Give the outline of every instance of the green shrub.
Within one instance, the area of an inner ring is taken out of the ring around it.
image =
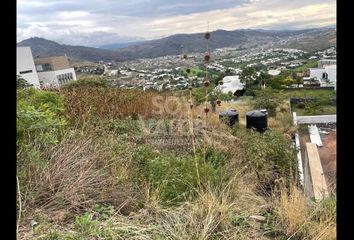
[[[163,153],[158,153],[147,147],[140,147],[133,158],[137,169],[135,178],[137,179],[139,184],[147,184],[154,189],[159,191],[161,201],[167,205],[177,203],[193,197],[197,188],[197,181],[193,156],[177,157],[172,154]],[[216,150],[211,150],[207,152],[206,168],[204,168],[203,161],[203,156],[199,150],[197,156],[199,164],[199,172],[202,182],[206,179],[205,174],[205,170],[211,184],[215,184],[220,183],[225,174],[222,174],[222,167],[225,163],[225,157]]]
[[[28,83],[25,79],[18,75],[17,74],[16,83],[17,89],[20,89],[29,87],[33,86],[32,84]]]
[[[290,180],[289,177],[294,176],[294,171],[296,168],[296,150],[292,143],[281,134],[272,130],[268,130],[264,133],[260,133],[253,130],[247,130],[242,133],[241,145],[245,153],[245,156],[249,164],[256,172],[261,182],[267,183],[271,183],[278,178],[284,177]]]
[[[319,105],[321,104],[318,102],[307,102],[305,108],[305,112],[309,114],[314,115],[321,113],[324,111],[323,105]]]
[[[114,213],[114,207],[111,205],[95,204],[93,207],[93,211],[99,214],[102,219],[106,219],[113,215]]]
[[[84,215],[76,217],[74,224],[74,228],[79,232],[84,234],[95,235],[98,233],[99,229],[99,222],[96,220],[92,220],[92,216],[88,213],[86,212]]]
[[[61,131],[67,124],[67,123],[63,115],[63,103],[61,98],[57,93],[39,90],[32,88],[17,91],[17,141],[20,145],[24,140],[29,141],[36,140],[36,142],[43,144],[51,144],[58,143]]]
[[[71,89],[79,87],[108,87],[109,85],[109,83],[107,79],[106,78],[93,76],[94,77],[84,77],[79,79],[75,81],[71,81],[68,83],[62,86],[62,88],[67,89]]]
[[[279,97],[276,96],[276,92],[274,91],[268,90],[265,90],[261,91],[257,91],[255,100],[253,104],[253,107],[257,109],[267,109],[268,115],[271,116],[276,116],[276,110],[279,105],[280,100]]]

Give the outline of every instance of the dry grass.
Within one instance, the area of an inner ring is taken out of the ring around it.
[[[153,99],[159,95],[153,92],[145,92],[141,90],[135,89],[103,88],[105,87],[79,87],[81,88],[64,89],[60,92],[63,96],[65,109],[70,118],[78,122],[83,122],[91,117],[95,117],[103,119],[108,119],[119,118],[129,116],[139,116],[148,117],[157,116],[153,112],[158,110],[154,105]],[[167,98],[165,94],[162,98]],[[175,106],[171,106],[172,110]],[[171,105],[173,105],[172,101]]]
[[[260,229],[251,229],[241,226],[234,226],[231,221],[233,217],[243,211],[247,211],[250,214],[257,214],[265,204],[265,200],[261,197],[256,195],[254,192],[255,185],[250,182],[245,182],[245,179],[240,170],[226,185],[215,187],[206,186],[208,188],[199,190],[196,200],[191,202],[187,202],[175,209],[151,209],[157,215],[154,219],[162,228],[163,235],[168,239],[212,239],[215,237],[225,239],[250,239],[246,237],[256,234],[261,239],[261,233]]]
[[[283,101],[280,105],[276,115],[276,117],[269,117],[268,120],[268,125],[269,127],[285,134],[290,140],[290,136],[295,133],[296,129],[293,125],[292,112],[291,114],[289,101]]]
[[[290,236],[297,232],[300,228],[304,227],[304,225],[307,221],[309,217],[307,212],[308,208],[307,205],[309,204],[308,201],[302,192],[298,190],[296,186],[292,186],[290,190],[290,195],[287,190],[288,189],[282,188],[280,190],[279,197],[277,205],[278,207],[278,212],[281,224],[282,224],[284,229],[286,229],[286,235]]]
[[[289,239],[301,237],[301,239],[322,239],[331,240],[336,239],[336,221],[334,216],[330,214],[322,213],[327,211],[323,205],[324,204],[310,202],[310,200],[306,198],[302,191],[293,185],[288,189],[281,187],[278,193],[274,193],[273,195],[276,199],[274,205],[277,210],[277,214],[279,217],[279,224],[285,232]]]
[[[131,164],[136,145],[98,128],[90,134],[75,131],[54,148],[44,154],[48,159],[47,166],[31,173],[25,188],[21,188],[21,193],[25,201],[24,208],[46,213],[64,210],[69,213],[74,210],[80,214],[84,211],[89,211],[93,203],[108,203],[115,207],[115,214],[108,219],[100,222],[100,229],[106,229],[112,239],[267,239],[259,225],[253,225],[248,222],[236,226],[233,222],[234,217],[241,214],[250,215],[258,215],[272,205],[278,217],[276,224],[290,239],[297,237],[304,239],[335,239],[336,229],[335,219],[329,214],[319,214],[319,210],[310,203],[299,189],[293,186],[289,190],[283,187],[273,193],[274,202],[272,202],[257,194],[259,185],[257,177],[247,166],[243,150],[239,144],[238,138],[231,134],[231,129],[219,121],[218,112],[235,108],[239,113],[240,126],[246,126],[246,112],[252,110],[250,102],[246,101],[224,103],[208,116],[210,128],[207,132],[205,140],[208,148],[212,147],[230,153],[225,169],[233,174],[230,180],[213,187],[207,184],[205,188],[198,188],[196,197],[173,207],[165,207],[161,202],[159,189],[141,185],[138,190],[131,178],[135,171]],[[77,123],[84,122],[92,117],[111,119],[135,115],[139,115],[148,118],[162,116],[153,112],[154,107],[153,100],[157,93],[104,88],[78,88],[63,91],[66,110],[71,118]],[[268,118],[268,126],[289,135],[293,130],[289,124],[290,113],[286,111],[278,111],[276,118]],[[40,236],[46,239],[50,230],[54,226],[64,233],[74,234],[72,222],[63,228],[59,227],[64,218],[51,215],[46,218],[53,219],[52,223],[45,226]],[[162,113],[174,120],[187,120],[186,99],[179,103],[174,100],[167,106],[172,111],[181,108],[176,114]],[[193,123],[196,135],[201,133],[205,114],[203,113],[204,103],[193,108]],[[33,237],[26,228],[30,215],[22,221],[20,235],[25,239]],[[143,203],[144,208],[137,211],[139,203]],[[83,239],[97,239],[85,235]],[[287,109],[285,104],[280,108]]]
[[[35,166],[28,170],[24,169],[20,171],[27,171],[27,177],[23,183],[22,191],[23,197],[26,200],[23,205],[28,217],[33,214],[33,210],[48,209],[52,210],[64,208],[71,211],[80,211],[96,203],[109,203],[113,205],[128,208],[133,208],[138,193],[128,178],[131,174],[129,166],[129,158],[132,152],[126,153],[122,152],[118,155],[111,152],[119,144],[118,140],[109,135],[101,136],[96,136],[91,133],[86,134],[77,130],[66,135],[59,145],[49,150],[43,154],[43,163],[44,167]],[[129,149],[126,144],[126,149]]]

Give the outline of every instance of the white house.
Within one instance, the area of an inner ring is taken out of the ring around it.
[[[276,69],[271,69],[268,71],[268,75],[269,74],[273,76],[279,75],[281,71]]]
[[[313,79],[317,81],[323,86],[332,85],[330,86],[336,85],[336,66],[335,64],[333,65],[324,65],[324,67],[322,68],[309,68],[309,78],[304,78],[304,82],[305,81],[309,79]]]
[[[76,80],[76,74],[74,68],[70,68],[68,58],[65,56],[57,56],[55,57],[51,57],[35,58],[34,60],[36,68],[38,75],[39,81],[43,87],[60,87],[61,85],[70,81]]]
[[[32,53],[30,47],[17,47],[17,68],[16,70],[18,75],[20,76],[35,87],[39,88],[40,84],[39,80],[35,66],[33,59]]]
[[[240,82],[239,76],[237,75],[233,75],[235,76],[225,76],[223,79],[223,85],[219,85],[215,88],[218,89],[220,89],[222,93],[225,93],[232,92],[234,96],[235,95],[238,96],[243,94],[244,88],[244,84]]]

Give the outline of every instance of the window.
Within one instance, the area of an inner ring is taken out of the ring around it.
[[[51,71],[52,69],[52,68],[51,64],[47,63],[43,64],[37,64],[36,66],[36,70],[39,72],[47,71]]]
[[[21,71],[20,74],[31,73],[32,73],[32,70],[28,70],[24,71]]]
[[[58,81],[60,85],[63,84],[63,76],[61,74],[57,76],[58,80]]]
[[[37,72],[39,72],[43,71],[43,69],[42,65],[35,65]]]
[[[328,78],[328,74],[327,73],[323,73],[322,76],[323,79],[327,79]]]

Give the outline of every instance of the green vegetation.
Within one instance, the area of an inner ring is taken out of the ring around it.
[[[26,80],[21,77],[22,76],[17,75],[16,78],[16,83],[17,89],[23,88],[30,87],[33,85],[29,83]]]
[[[283,92],[284,97],[291,98],[289,97],[296,98],[300,98],[305,99],[310,98],[314,98],[314,101],[310,101],[298,103],[291,106],[293,110],[297,112],[298,115],[319,115],[336,114],[336,104],[335,100],[336,98],[336,94],[334,90],[326,90],[328,89],[318,90],[303,89],[301,90],[291,90]]]
[[[301,72],[306,69],[311,68],[316,68],[318,65],[318,60],[311,60],[301,66],[295,68],[289,71],[296,72]]]
[[[279,105],[280,101],[280,99],[272,90],[268,89],[263,89],[265,90],[260,90],[256,91],[256,97],[253,106],[256,109],[267,109],[268,115],[271,116],[276,116],[276,110]]]
[[[59,91],[47,91],[28,88],[17,90],[17,160],[18,194],[22,197],[17,199],[17,213],[20,229],[17,236],[21,239],[247,239],[268,237],[274,239],[288,238],[293,235],[298,239],[314,239],[323,235],[332,240],[335,235],[335,197],[319,203],[307,200],[297,188],[293,189],[296,165],[296,153],[291,141],[287,136],[292,133],[290,112],[282,103],[288,95],[301,93],[268,89],[257,92],[254,100],[246,100],[250,103],[276,112],[275,117],[269,116],[269,129],[263,134],[247,129],[241,123],[231,130],[219,122],[217,113],[210,112],[210,131],[205,131],[196,117],[192,121],[195,133],[195,151],[190,143],[186,143],[186,149],[180,150],[175,142],[170,149],[148,140],[172,140],[180,135],[179,123],[188,129],[188,111],[184,108],[177,114],[155,113],[157,106],[153,102],[158,97],[164,106],[164,100],[170,95],[137,90],[119,89],[102,83],[100,79],[83,79],[73,84],[68,85]],[[251,215],[263,215],[267,219],[258,226],[250,219]],[[193,89],[194,101],[202,101],[202,91]],[[178,101],[171,101],[171,108],[175,109],[182,98],[177,97]],[[39,224],[31,228],[28,223],[34,218]],[[196,106],[194,114],[200,114],[201,106]],[[197,181],[196,168],[199,172],[201,184]],[[275,99],[279,99],[278,107],[273,106]],[[318,101],[326,103],[324,98]]]

